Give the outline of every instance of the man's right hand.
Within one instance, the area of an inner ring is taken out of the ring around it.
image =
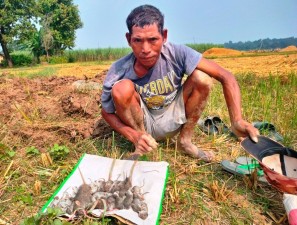
[[[134,143],[135,147],[135,152],[132,154],[139,154],[140,156],[149,152],[153,150],[157,149],[158,145],[158,144],[154,138],[149,134],[145,133],[139,133],[136,142]]]

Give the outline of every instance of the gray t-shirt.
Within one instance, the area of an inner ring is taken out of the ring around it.
[[[169,105],[174,99],[178,91],[182,86],[182,80],[185,74],[190,75],[194,70],[202,57],[200,53],[184,45],[178,45],[167,42],[163,45],[160,56],[155,65],[150,69],[146,75],[140,78],[135,74],[134,67],[135,57],[133,53],[126,56],[113,63],[107,74],[106,78],[103,85],[103,92],[101,98],[102,107],[104,108],[107,113],[115,113],[115,107],[111,95],[111,89],[115,82],[124,79],[129,79],[135,84],[135,88],[147,106],[151,110],[157,110]]]

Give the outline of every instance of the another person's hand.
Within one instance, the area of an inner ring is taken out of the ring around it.
[[[157,149],[158,144],[154,138],[149,134],[145,133],[139,133],[139,138],[138,136],[137,141],[138,142],[134,143],[135,147],[135,151],[134,153],[141,155],[145,154],[153,150]]]
[[[244,120],[240,120],[235,122],[234,122],[231,127],[232,132],[237,136],[239,140],[243,140],[241,139],[248,136],[255,142],[258,142],[258,138],[257,137],[259,134],[259,132],[257,128],[256,128],[251,124]]]

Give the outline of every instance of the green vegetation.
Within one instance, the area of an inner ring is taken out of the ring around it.
[[[70,151],[69,152],[69,148],[63,145],[59,145],[55,143],[53,147],[50,148],[49,152],[51,156],[54,160],[58,160],[65,159],[68,155]]]
[[[185,44],[189,47],[201,53],[202,53],[209,49],[214,48],[224,48],[224,45],[220,44],[213,44],[209,43],[207,44]]]
[[[13,42],[16,37],[22,42],[27,39],[34,30],[33,20],[35,13],[36,7],[35,0],[13,0],[9,1],[0,1],[0,30],[1,28],[0,37],[0,41],[2,49],[6,59],[9,66],[12,67],[12,63],[9,50],[7,46],[8,45]]]
[[[84,62],[97,61],[116,60],[132,52],[130,48],[100,48],[96,49],[76,50],[69,50],[65,52],[65,56],[68,60],[68,62]]]
[[[1,1],[0,6],[0,26],[1,30],[0,35],[0,42],[6,61],[6,65],[12,67],[16,59],[13,60],[10,53],[14,51],[13,47],[29,49],[33,54],[38,64],[40,61],[39,56],[46,55],[48,60],[50,54],[51,55],[61,54],[65,49],[74,47],[75,35],[75,31],[83,26],[79,16],[78,6],[74,5],[72,0],[65,1],[47,0],[12,0],[10,1]],[[25,64],[16,64],[19,66]],[[37,27],[40,27],[38,31]]]
[[[8,160],[9,158],[13,158],[13,156],[17,153],[9,147],[10,146],[4,144],[0,142],[0,159],[3,160]]]
[[[44,213],[40,213],[25,220],[21,222],[21,225],[42,225],[40,224],[47,225],[69,225],[72,223],[67,222],[63,222],[55,218],[61,213],[61,210],[57,209],[50,208]]]
[[[41,57],[45,57],[44,61],[51,63],[81,62],[92,61],[115,60],[125,55],[132,50],[128,48],[123,48],[111,49],[113,48],[79,50],[71,51],[75,44],[75,31],[83,26],[79,13],[78,6],[73,4],[73,0],[62,1],[52,0],[12,0],[10,1],[1,1],[0,4],[0,41],[5,60],[1,65],[10,67],[15,66],[30,66],[35,63],[39,64],[42,60]],[[279,39],[262,39],[255,41],[242,42],[234,43],[230,42],[223,44],[186,44],[190,47],[202,53],[210,48],[217,47],[223,47],[241,50],[261,50],[266,49],[273,50],[277,48],[283,48],[292,45],[297,45],[297,39],[293,37]],[[25,50],[31,52],[31,56],[15,53],[16,50]],[[68,49],[67,54],[63,53]]]
[[[248,121],[267,121],[273,123],[284,136],[286,145],[293,145],[293,142],[297,140],[297,118],[296,106],[297,96],[296,97],[297,89],[297,72],[291,72],[284,76],[276,76],[258,77],[251,73],[237,74],[237,79],[241,87],[242,105],[244,116]],[[219,114],[228,110],[222,102],[224,102],[224,98],[220,94],[222,90],[219,87],[213,90],[206,114]],[[228,121],[229,117],[226,113],[224,119]]]
[[[276,39],[277,38],[271,39],[267,38],[265,39],[261,39],[254,41],[250,41],[242,42],[242,41],[234,43],[231,41],[227,42],[229,43],[224,43],[223,47],[228,48],[240,50],[273,50],[279,48],[284,48],[293,45],[293,46],[297,46],[297,38],[293,37],[288,37],[290,38],[286,38]]]
[[[40,62],[47,62],[51,64],[71,63],[76,62],[89,62],[96,61],[98,62],[112,60],[116,60],[132,52],[130,48],[100,48],[96,49],[76,50],[65,50],[62,54],[58,55],[54,55],[48,58],[48,59],[44,56],[39,55],[39,61],[34,60],[35,55],[27,51],[17,51],[12,54],[12,61],[14,66],[30,66],[34,63]],[[214,47],[223,47],[222,45],[208,44],[188,44],[186,45],[202,53],[207,50]],[[8,64],[6,60],[2,61],[2,66],[7,66]]]
[[[27,155],[31,157],[35,156],[40,155],[40,151],[35,147],[33,146],[29,146],[31,147],[27,147],[26,150],[26,155]]]
[[[202,149],[213,150],[216,154],[216,161],[212,163],[204,163],[186,156],[177,150],[172,140],[160,142],[157,151],[151,152],[140,160],[158,161],[163,160],[168,162],[170,166],[170,173],[162,206],[161,223],[165,225],[184,224],[286,224],[285,208],[282,203],[282,194],[277,191],[270,186],[260,183],[255,183],[254,187],[249,186],[250,179],[232,175],[222,170],[219,162],[223,159],[234,160],[237,156],[246,155],[235,138],[227,135],[208,136],[197,128],[194,142]],[[7,130],[5,123],[0,133],[0,158],[3,162],[0,166],[2,172],[0,178],[0,214],[5,221],[22,220],[22,224],[77,224],[91,225],[116,224],[113,218],[105,218],[100,220],[85,218],[70,222],[61,221],[55,217],[58,213],[57,209],[51,209],[45,213],[38,213],[42,207],[70,172],[82,154],[86,153],[121,159],[128,155],[133,148],[130,142],[113,132],[106,132],[103,138],[88,139],[80,138],[74,140],[66,139],[45,147],[53,160],[46,163],[40,159],[46,156],[33,146],[33,142],[21,138],[17,141],[11,141],[16,131]],[[266,74],[266,77],[260,77],[251,72],[237,73],[236,77],[241,87],[243,114],[248,121],[267,121],[273,123],[277,129],[284,137],[284,145],[296,149],[297,143],[297,112],[296,108],[297,96],[297,75],[296,71],[279,76]],[[221,87],[217,82],[215,82],[206,108],[202,116],[217,115],[224,120],[226,124],[230,124],[229,118]],[[36,119],[31,119],[33,124],[27,122],[26,118],[19,119],[18,123],[24,122],[36,128],[46,125],[41,116]],[[48,122],[48,132],[57,132],[58,121],[56,117]],[[50,70],[56,71],[56,65],[48,65],[44,69],[50,72],[43,76],[51,76]],[[18,68],[19,72],[23,70],[22,77],[32,76],[32,72],[25,74],[26,68]],[[38,190],[37,180],[42,184]],[[73,117],[74,121],[80,119]],[[20,215],[16,220],[15,215]],[[39,72],[33,72],[36,76]],[[95,63],[84,63],[92,65]]]
[[[100,48],[96,49],[76,50],[67,50],[61,55],[54,55],[46,59],[46,57],[40,57],[41,62],[47,61],[51,64],[71,63],[76,62],[89,62],[96,61],[98,62],[112,60],[116,60],[132,52],[130,48]],[[30,66],[34,61],[34,55],[29,53],[28,51],[18,51],[12,54],[12,61],[15,66]],[[214,47],[223,47],[222,45],[208,44],[188,44],[186,45],[202,53],[207,50]],[[2,64],[3,66],[7,66],[7,62],[5,59]]]
[[[40,56],[39,59],[42,62],[47,62],[51,64],[73,63],[74,62],[90,62],[95,61],[99,62],[103,61],[116,60],[132,52],[130,48],[99,48],[97,49],[75,50],[67,50],[61,55],[54,55],[48,58],[48,59],[44,56]],[[37,62],[34,59],[34,55],[27,51],[18,51],[11,54],[12,61],[14,66],[18,67],[23,66],[31,66]],[[5,60],[1,63],[4,67],[8,66],[8,62]]]

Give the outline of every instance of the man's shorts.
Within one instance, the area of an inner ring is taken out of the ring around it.
[[[177,95],[170,105],[161,110],[149,110],[141,98],[140,99],[141,105],[144,115],[144,125],[147,133],[157,140],[165,139],[169,137],[172,137],[178,133],[182,125],[187,121],[185,112],[185,108],[182,89],[178,91]]]

